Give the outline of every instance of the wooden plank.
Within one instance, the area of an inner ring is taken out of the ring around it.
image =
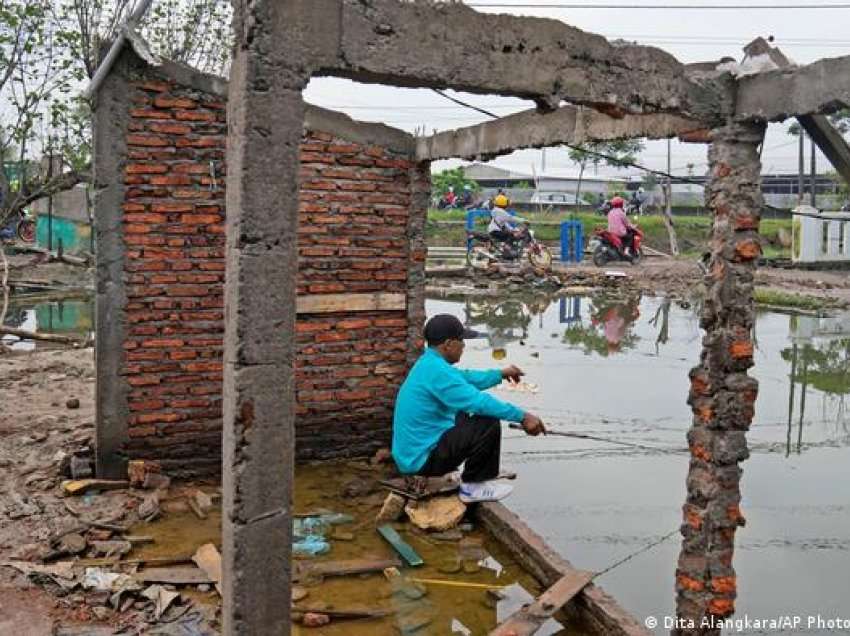
[[[324,577],[354,575],[367,573],[382,572],[387,568],[400,567],[402,563],[397,559],[389,559],[365,558],[360,559],[329,561],[323,561],[308,563],[296,562],[293,574],[293,580],[301,579],[306,576],[317,575]]]
[[[217,549],[211,542],[198,548],[192,559],[198,567],[202,569],[215,583],[215,587],[220,596],[222,595],[221,581],[222,575],[221,556]]]
[[[384,525],[377,528],[378,532],[408,564],[413,567],[420,566],[424,564],[423,560],[410,545],[406,543],[392,526],[388,525]]]
[[[410,499],[418,500],[442,494],[446,494],[454,492],[459,489],[459,483],[442,477],[425,477],[403,478],[404,477],[378,481],[380,484],[389,490]]]
[[[544,586],[550,586],[566,574],[576,569],[550,546],[515,514],[498,502],[477,504],[475,509],[478,519],[491,536],[497,540],[519,563],[531,575]],[[590,583],[563,608],[567,616],[587,627],[587,632],[618,636],[650,636],[650,632],[615,600],[601,588]]]
[[[297,297],[296,308],[298,314],[315,314],[368,311],[397,311],[406,310],[407,306],[406,294],[400,293],[388,293],[376,292],[369,293],[317,294]]]
[[[524,606],[518,610],[490,632],[490,636],[529,636],[537,632],[544,624],[548,620],[569,601],[590,583],[595,573],[578,570],[572,570],[562,577],[551,587],[542,594],[532,603]]]
[[[201,569],[196,567],[160,567],[146,569],[133,575],[134,579],[140,582],[147,583],[160,583],[180,585],[188,585],[211,584],[215,582],[208,574]]]

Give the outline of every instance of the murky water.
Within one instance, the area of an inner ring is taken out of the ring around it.
[[[526,371],[528,381],[540,385],[537,394],[496,390],[496,394],[540,415],[551,428],[664,449],[658,452],[608,443],[560,437],[532,438],[506,429],[503,446],[504,465],[519,472],[515,493],[505,502],[578,567],[599,570],[679,527],[688,462],[685,437],[692,416],[687,405],[688,371],[697,361],[702,340],[695,309],[654,297],[619,298],[602,295],[551,301],[545,298],[493,300],[428,301],[428,315],[449,312],[491,334],[487,340],[469,341],[462,364],[475,369],[515,363]],[[736,617],[769,618],[786,615],[834,617],[850,617],[850,420],[845,401],[850,389],[850,316],[827,319],[764,312],[757,315],[755,376],[761,381],[756,415],[749,437],[752,455],[743,465],[743,509],[748,525],[738,531],[735,558],[739,588]],[[604,576],[599,582],[639,618],[658,617],[663,634],[663,617],[674,614],[674,568],[680,544],[677,535]],[[768,633],[746,628],[741,633]],[[815,629],[806,633],[837,633]]]
[[[394,636],[414,633],[418,636],[442,636],[451,634],[482,636],[543,590],[524,572],[502,548],[481,531],[473,528],[459,541],[439,540],[406,524],[397,524],[398,532],[426,562],[422,567],[400,569],[408,583],[391,582],[381,573],[340,577],[308,577],[300,583],[307,591],[307,597],[295,604],[299,608],[330,609],[339,611],[386,610],[389,616],[367,620],[335,620],[319,630],[293,625],[293,634],[323,634],[327,636]],[[300,564],[351,559],[389,559],[396,555],[375,530],[373,520],[386,494],[383,490],[356,498],[342,494],[351,480],[372,479],[378,475],[371,471],[360,470],[350,464],[333,462],[300,466],[296,469],[295,508],[296,513],[333,512],[351,515],[353,522],[337,526],[337,530],[329,533],[331,550],[322,556],[298,560]],[[137,547],[130,556],[136,558],[191,556],[201,545],[211,542],[220,547],[220,512],[217,508],[206,520],[200,521],[191,512],[167,511],[160,520],[132,528],[133,533],[154,536],[154,543]],[[551,620],[538,634],[579,635],[584,633],[577,629],[566,629]],[[191,597],[203,602],[219,602],[215,592],[201,593],[184,589]],[[165,508],[174,506],[166,501]]]
[[[18,299],[13,296],[7,309],[3,322],[5,326],[33,332],[55,334],[74,337],[83,340],[92,334],[94,327],[94,297],[80,297],[49,299]],[[7,335],[0,335],[0,341],[14,350],[29,351],[38,347],[55,346],[42,341],[20,340],[17,336]]]

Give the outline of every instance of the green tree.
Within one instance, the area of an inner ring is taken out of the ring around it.
[[[645,148],[642,140],[617,140],[604,142],[589,142],[569,149],[569,159],[579,166],[579,176],[575,196],[577,204],[581,199],[581,190],[584,172],[588,166],[598,166],[602,164],[614,167],[624,167],[635,162],[640,152]]]
[[[89,181],[92,142],[91,105],[80,96],[81,90],[97,70],[101,57],[141,0],[0,0],[0,155],[4,160],[4,170],[0,171],[0,219],[4,220],[32,202]],[[140,27],[156,53],[207,72],[224,74],[229,62],[231,5],[220,0],[157,0]],[[40,159],[49,153],[55,158],[51,163],[60,165],[50,175],[40,167]]]
[[[454,188],[454,193],[459,194],[468,185],[473,192],[480,192],[480,187],[476,181],[466,178],[463,166],[452,169],[447,169],[432,175],[432,193],[438,197],[442,197],[448,192],[450,187]]]

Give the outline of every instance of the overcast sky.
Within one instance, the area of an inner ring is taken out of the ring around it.
[[[838,4],[838,0],[562,0],[517,1],[497,0],[488,4],[526,5],[521,8],[476,8],[482,11],[553,18],[587,31],[604,35],[610,39],[621,38],[665,49],[683,62],[714,60],[724,56],[742,57],[741,47],[756,37],[774,35],[776,43],[790,59],[800,64],[810,63],[820,58],[850,55],[850,8],[819,9],[814,6]],[[428,133],[471,125],[489,118],[453,103],[426,89],[408,89],[362,84],[334,78],[313,79],[304,94],[308,102],[344,112],[357,119],[381,122],[411,132],[424,126]],[[797,172],[797,141],[786,133],[787,124],[771,124],[763,155],[763,172]],[[688,163],[693,163],[696,175],[706,171],[705,146],[672,142],[672,173],[686,175]],[[533,103],[510,98],[452,93],[464,100],[502,115],[532,107]],[[539,150],[517,151],[493,161],[494,165],[526,173],[541,172],[542,154]],[[563,147],[546,150],[546,174],[573,174],[576,170]],[[655,169],[666,169],[667,142],[648,142],[639,162]],[[651,9],[647,6],[659,4],[696,6],[763,5],[769,9]],[[531,8],[527,5],[559,4],[603,5],[608,4],[628,5],[629,8],[607,9],[597,7],[584,9]],[[827,166],[826,158],[818,154],[819,168]],[[438,168],[460,163],[456,161],[434,164]],[[803,5],[807,8],[778,8],[784,5]],[[464,0],[468,4],[484,3],[488,0]],[[599,173],[610,174],[615,172],[607,168]],[[806,147],[806,165],[808,170],[809,151]]]

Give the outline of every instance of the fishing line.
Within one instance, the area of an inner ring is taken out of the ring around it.
[[[618,440],[610,438],[601,437],[579,433],[572,433],[560,431],[547,430],[546,435],[576,438],[620,445],[633,448],[663,453],[688,453],[690,449],[676,448],[667,448],[651,446]],[[510,424],[509,428],[516,430],[524,430],[521,424]]]
[[[634,552],[608,566],[608,567],[601,571],[593,575],[592,581],[606,574],[643,553],[659,545],[674,535],[680,532],[678,526],[676,529],[656,540],[646,545]]]

